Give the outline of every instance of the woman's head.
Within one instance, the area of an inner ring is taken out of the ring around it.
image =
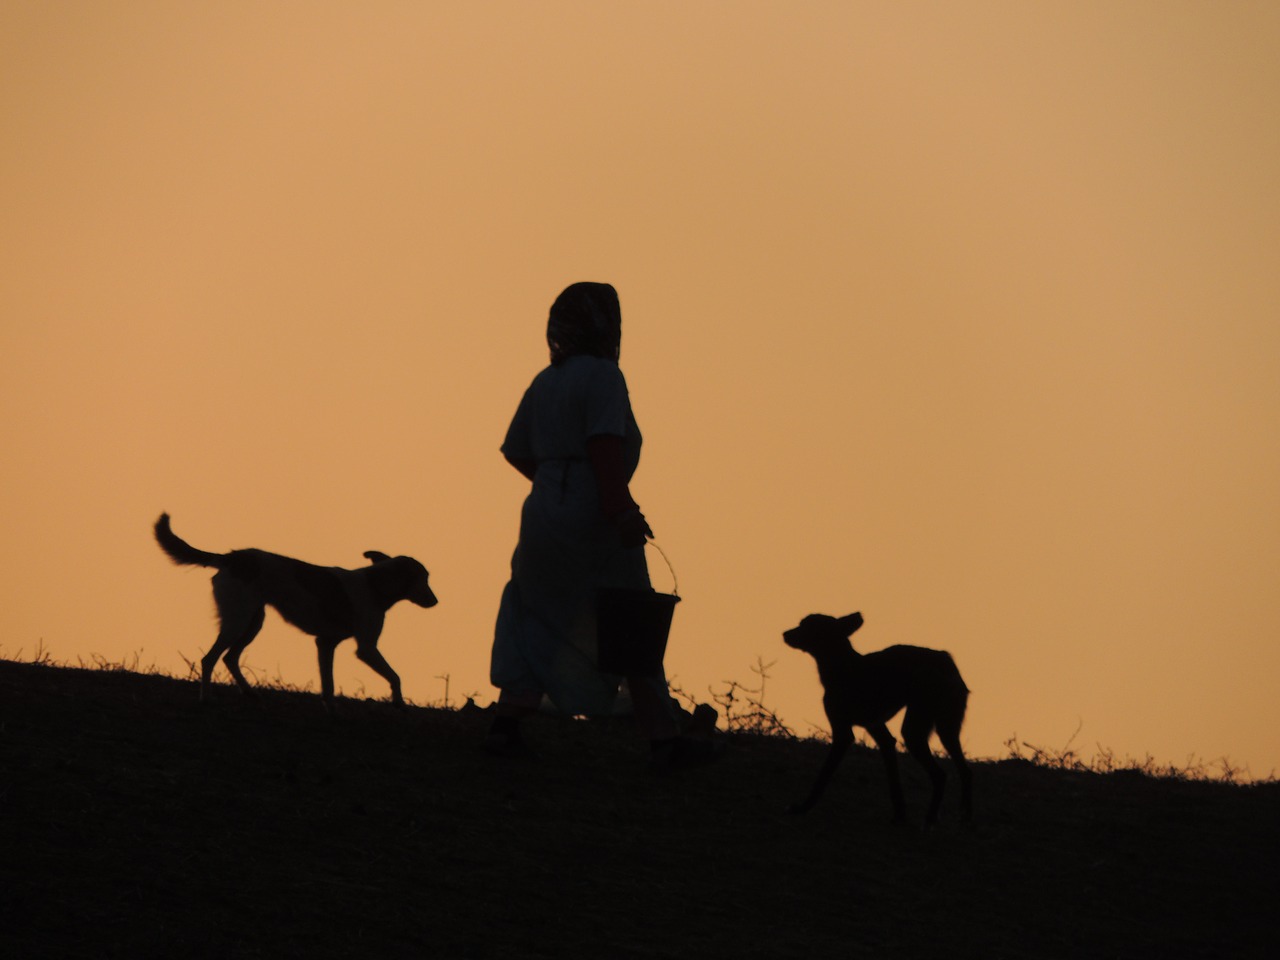
[[[581,282],[570,285],[557,298],[551,307],[547,328],[547,340],[553,365],[557,365],[569,357],[579,355],[589,355],[617,361],[620,353],[621,320],[620,305],[616,291],[611,285],[603,283]]]

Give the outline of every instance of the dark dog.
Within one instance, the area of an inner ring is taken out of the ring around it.
[[[252,696],[252,690],[239,669],[239,657],[263,626],[266,605],[273,606],[284,619],[317,640],[323,697],[327,706],[333,701],[333,653],[341,641],[354,636],[357,643],[357,657],[390,682],[393,703],[403,705],[400,679],[376,648],[388,609],[403,599],[428,609],[438,602],[428,583],[428,571],[417,561],[408,557],[392,558],[375,550],[363,553],[373,564],[356,570],[318,566],[256,549],[237,550],[226,554],[209,553],[193,547],[171,532],[169,516],[163,513],[155,524],[155,536],[162,549],[178,564],[217,568],[211,583],[221,626],[215,644],[202,659],[201,700],[207,696],[213,670],[220,655],[241,691]]]
[[[943,651],[900,645],[862,656],[854,650],[849,638],[864,622],[860,612],[841,618],[818,614],[805,617],[798,626],[782,634],[786,645],[813,655],[824,690],[823,704],[831,727],[832,746],[807,799],[789,809],[795,814],[809,811],[822,793],[853,740],[852,726],[863,726],[877,745],[885,765],[896,821],[905,820],[905,806],[897,767],[896,742],[884,724],[905,707],[901,733],[907,749],[926,770],[934,787],[926,822],[937,821],[946,775],[929,748],[929,738],[934,729],[957,767],[961,783],[964,818],[971,817],[971,774],[959,740],[969,692],[950,654]]]

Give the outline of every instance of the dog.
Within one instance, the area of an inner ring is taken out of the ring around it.
[[[945,773],[929,748],[930,734],[935,730],[957,768],[961,784],[964,819],[972,818],[971,773],[959,740],[970,692],[949,652],[899,644],[864,656],[853,649],[849,637],[864,624],[860,612],[839,618],[821,614],[807,615],[796,627],[783,633],[785,644],[814,656],[824,690],[823,704],[831,727],[832,743],[808,798],[788,809],[793,813],[805,813],[814,806],[853,740],[852,726],[862,726],[878,746],[888,777],[895,822],[905,821],[905,806],[897,765],[896,742],[884,724],[906,707],[901,732],[906,747],[927,772],[934,787],[925,823],[937,821],[944,789]]]
[[[404,706],[400,679],[377,649],[386,611],[403,599],[427,609],[439,601],[429,585],[428,571],[413,557],[391,557],[375,550],[363,553],[372,565],[356,569],[322,567],[257,549],[236,550],[225,554],[210,553],[191,546],[172,532],[167,512],[158,518],[153,531],[161,548],[177,564],[210,567],[219,571],[212,577],[213,593],[220,623],[218,638],[202,660],[200,700],[208,698],[213,669],[221,656],[239,689],[249,697],[254,694],[239,668],[239,657],[263,626],[266,606],[272,606],[286,621],[315,638],[318,649],[323,701],[332,708],[334,651],[343,640],[355,637],[358,658],[389,682],[393,704]]]

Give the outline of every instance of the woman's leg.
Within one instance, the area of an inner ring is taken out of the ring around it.
[[[642,733],[650,740],[666,740],[679,736],[679,727],[672,709],[667,685],[663,677],[629,676],[627,680],[631,696],[635,718]]]
[[[540,706],[543,694],[539,692],[514,692],[507,690],[502,690],[497,701],[496,716],[518,719],[525,717],[535,712]]]

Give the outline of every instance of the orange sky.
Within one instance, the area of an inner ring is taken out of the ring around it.
[[[1269,3],[329,3],[0,3],[0,442],[2,448],[0,656],[131,659],[179,672],[207,648],[214,631],[204,575],[172,568],[150,539],[150,523],[168,509],[178,533],[207,550],[257,545],[325,564],[357,565],[364,549],[413,554],[430,566],[441,606],[393,611],[382,647],[417,701],[476,692],[488,699],[487,654],[525,485],[496,452],[521,390],[546,359],[542,328],[551,299],[574,279],[614,282],[624,305],[623,363],[647,446],[633,489],[678,572],[682,595],[667,665],[677,684],[696,695],[725,680],[751,681],[757,656],[774,663],[765,700],[801,733],[823,724],[813,663],[782,646],[779,633],[808,612],[864,612],[863,650],[906,641],[951,649],[974,692],[964,742],[978,756],[999,756],[1012,735],[1046,747],[1104,748],[1173,763],[1225,757],[1261,776],[1278,769],[1275,630],[1280,604],[1280,9]],[[245,658],[261,675],[316,685],[312,644],[274,619]],[[337,678],[347,692],[386,690],[344,647]]]

